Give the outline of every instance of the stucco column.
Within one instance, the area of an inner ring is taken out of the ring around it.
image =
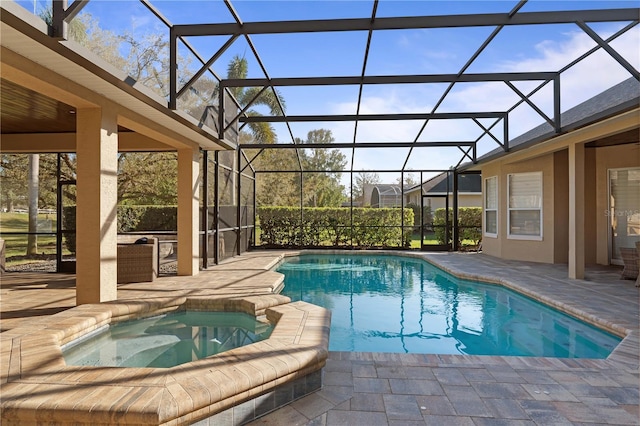
[[[178,275],[192,276],[199,274],[199,247],[198,243],[199,233],[199,149],[178,149],[178,210],[177,214],[178,252],[177,258],[178,266]]]
[[[117,196],[117,157],[118,149],[117,116],[115,112],[99,108],[77,109],[76,121],[77,125],[76,141],[77,163],[76,242],[76,304],[95,303],[117,299],[117,218],[116,214]]]
[[[572,279],[583,279],[585,266],[585,240],[584,236],[585,232],[585,149],[584,144],[570,144],[568,148],[569,184],[569,245],[568,276]]]

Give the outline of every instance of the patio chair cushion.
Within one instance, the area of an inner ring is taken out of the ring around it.
[[[619,249],[622,259],[624,263],[624,268],[621,274],[621,278],[626,279],[637,279],[639,271],[638,260],[638,254],[636,248],[625,248],[623,247]]]

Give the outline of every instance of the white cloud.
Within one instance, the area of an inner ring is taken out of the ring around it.
[[[602,49],[600,49],[561,75],[561,102],[562,110],[568,109],[594,96],[631,76],[615,59]],[[535,47],[540,56],[520,61],[505,61],[500,68],[506,72],[525,72],[535,70],[549,70],[553,71],[561,69],[567,64],[597,45],[587,34],[579,30],[565,34],[566,39],[558,44],[546,40]],[[615,50],[637,69],[640,68],[640,28],[636,27],[625,34],[611,44]],[[602,34],[602,38],[606,38],[611,34]]]
[[[629,73],[602,49],[587,58],[561,75],[561,108],[563,112],[630,77]],[[578,30],[563,34],[560,41],[545,40],[535,46],[535,51],[523,59],[502,61],[495,64],[495,71],[505,72],[556,71],[597,44],[584,32]],[[503,111],[515,104],[521,98],[502,83],[458,84],[437,111]],[[437,98],[423,90],[404,90],[399,87],[376,86],[375,94],[363,97],[360,110],[360,114],[385,113],[430,112]],[[384,121],[380,122],[359,122],[358,127],[358,141],[414,141],[423,122]],[[451,121],[431,121],[420,140],[464,140],[481,136],[481,131],[475,123],[462,124],[459,120]],[[362,150],[356,154],[354,169],[394,169],[402,167],[408,150],[399,148],[383,150]],[[450,154],[444,150],[428,154],[412,155],[407,166],[417,169],[441,169],[457,164],[463,154],[455,148]],[[612,43],[612,47],[636,68],[640,68],[640,28],[634,28]],[[524,105],[515,110],[510,121],[510,136],[514,137],[542,123],[544,119],[532,109]],[[549,116],[553,116],[553,87],[549,84],[531,99]],[[354,123],[336,122],[329,126],[339,141],[353,141]],[[356,109],[355,101],[333,103],[330,114],[353,114]],[[535,86],[528,83],[514,83],[526,94]],[[501,139],[503,126],[497,125],[494,132]],[[608,34],[600,34],[605,39]]]

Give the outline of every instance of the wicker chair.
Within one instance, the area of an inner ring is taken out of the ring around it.
[[[628,248],[622,247],[619,248],[622,259],[624,264],[624,268],[621,274],[621,279],[633,279],[637,280],[639,273],[639,264],[638,250],[635,248]]]
[[[119,241],[117,247],[117,283],[150,282],[154,281],[158,273],[157,269],[158,241],[156,238],[148,238],[146,243],[126,242],[126,239],[119,237]]]

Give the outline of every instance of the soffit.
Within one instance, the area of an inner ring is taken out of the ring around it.
[[[4,79],[0,79],[0,126],[3,134],[32,133],[42,133],[75,132],[75,108],[69,105],[46,96]]]
[[[640,129],[634,129],[625,132],[613,135],[597,140],[585,144],[586,147],[602,147],[635,143],[637,144],[640,143]]]

